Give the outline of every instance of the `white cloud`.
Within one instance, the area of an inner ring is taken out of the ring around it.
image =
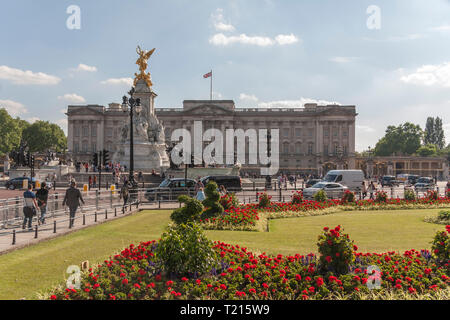
[[[15,117],[23,114],[28,112],[28,111],[24,105],[18,102],[17,102],[10,100],[0,100],[0,108],[5,108],[12,117]]]
[[[283,35],[281,34],[275,37],[275,41],[280,45],[286,45],[295,43],[299,41],[299,39],[292,33],[288,35]]]
[[[258,99],[255,95],[251,95],[243,93],[241,93],[239,97],[240,100],[252,102],[257,102],[258,100]]]
[[[62,100],[67,102],[76,103],[84,103],[86,102],[85,98],[74,93],[72,94],[66,94],[62,96],[57,96],[58,100]]]
[[[363,125],[357,125],[356,124],[355,129],[361,132],[370,133],[375,132],[375,129],[369,126]]]
[[[419,68],[414,72],[410,74],[402,76],[400,80],[405,83],[426,86],[431,86],[450,87],[450,62],[446,62],[438,65],[425,65]]]
[[[218,8],[215,13],[212,14],[211,17],[214,27],[217,31],[231,32],[236,30],[234,26],[230,24],[225,22],[223,15],[223,9],[219,8]]]
[[[132,86],[133,84],[133,79],[131,78],[111,78],[103,81],[101,81],[101,84],[112,85],[123,85]]]
[[[409,35],[397,36],[392,36],[388,37],[387,41],[404,41],[421,39],[427,37],[423,34],[407,34]]]
[[[54,85],[58,84],[61,80],[60,78],[40,72],[35,73],[29,70],[25,71],[19,69],[13,68],[7,66],[3,65],[0,68],[0,79],[10,80],[13,84],[24,85]]]
[[[78,72],[84,71],[89,72],[96,72],[97,70],[98,69],[94,66],[90,66],[85,64],[82,64],[80,63],[77,68],[73,68],[70,70]]]
[[[330,61],[337,63],[349,63],[355,60],[356,59],[358,58],[354,57],[333,57],[329,59],[331,60]]]
[[[450,25],[442,25],[442,26],[430,28],[431,31],[438,32],[450,32]]]
[[[261,47],[272,46],[276,44],[285,45],[292,44],[300,40],[293,34],[287,35],[279,35],[273,39],[269,37],[259,36],[249,36],[245,34],[241,34],[237,36],[227,36],[222,33],[217,33],[210,38],[209,42],[214,45],[219,46],[226,46],[237,43],[241,44],[250,45],[263,46]]]

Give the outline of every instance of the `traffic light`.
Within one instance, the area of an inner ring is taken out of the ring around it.
[[[191,162],[189,166],[190,168],[194,168],[195,167],[194,162],[195,161],[194,156],[195,155],[191,154]]]
[[[31,154],[28,152],[24,158],[24,164],[22,165],[26,166],[29,166],[31,161],[30,160]]]
[[[35,159],[34,155],[31,155],[30,158],[30,167],[34,168],[35,163]]]
[[[106,166],[110,159],[109,158],[109,151],[105,150],[103,150],[103,166]]]
[[[96,167],[98,167],[98,154],[96,151],[93,155],[93,165]]]

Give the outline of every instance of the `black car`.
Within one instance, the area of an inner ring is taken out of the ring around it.
[[[383,176],[381,180],[381,183],[382,187],[386,186],[391,187],[398,186],[400,185],[400,181],[396,180],[397,179],[393,176]]]
[[[216,182],[219,187],[222,185],[226,188],[227,191],[242,191],[242,185],[240,176],[205,176],[207,177],[203,177],[200,181],[201,181],[205,187],[209,181],[213,181]]]
[[[416,184],[418,179],[419,179],[419,176],[415,175],[409,175],[407,181],[408,179],[408,183],[412,185],[415,185]]]
[[[5,187],[8,189],[12,190],[17,189],[22,189],[23,187],[24,180],[28,180],[28,184],[32,183],[33,187],[35,190],[36,182],[35,178],[31,179],[30,177],[18,177],[9,180],[5,183]]]
[[[309,188],[318,183],[322,181],[321,179],[309,179],[306,183],[305,188]]]
[[[155,188],[151,188],[146,191],[145,196],[148,201],[167,200],[176,200],[179,195],[186,194],[193,196],[195,191],[196,181],[192,179],[177,178],[173,178],[164,180],[159,186]]]

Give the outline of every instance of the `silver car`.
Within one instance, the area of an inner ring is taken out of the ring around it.
[[[314,199],[314,195],[320,190],[324,190],[327,195],[328,199],[334,199],[341,198],[346,190],[348,190],[348,188],[347,187],[342,185],[342,184],[331,182],[323,182],[323,181],[316,184],[309,188],[305,188],[303,191],[303,197],[306,199],[310,200]]]

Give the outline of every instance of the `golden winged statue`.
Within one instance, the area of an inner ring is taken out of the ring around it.
[[[140,46],[138,46],[136,50],[136,51],[139,56],[139,57],[136,62],[136,63],[139,67],[140,73],[135,73],[134,86],[136,86],[137,81],[141,79],[145,81],[149,88],[152,86],[150,72],[146,73],[146,70],[148,66],[147,62],[151,55],[152,55],[156,48],[151,49],[153,50],[148,51],[142,50]]]

